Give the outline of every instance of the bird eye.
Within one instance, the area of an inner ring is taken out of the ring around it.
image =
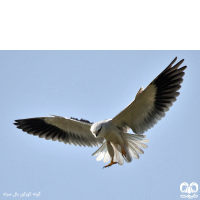
[[[97,137],[102,127],[97,131],[96,137]]]
[[[99,133],[102,127],[96,132]]]

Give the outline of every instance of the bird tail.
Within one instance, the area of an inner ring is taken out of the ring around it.
[[[147,143],[150,141],[146,139],[143,139],[147,136],[143,135],[139,135],[126,133],[124,133],[123,132],[122,137],[125,142],[123,146],[124,151],[125,149],[126,154],[124,155],[122,155],[122,149],[120,145],[111,143],[112,146],[114,150],[114,156],[113,160],[114,162],[118,162],[118,164],[123,165],[124,161],[124,160],[129,163],[130,162],[132,161],[132,157],[136,159],[139,159],[139,155],[137,154],[142,154],[144,153],[142,149],[140,148],[145,148],[149,147],[145,144],[143,143]],[[103,159],[104,162],[107,162],[112,159],[111,158],[108,152],[107,146],[107,142],[105,141],[99,149],[92,154],[92,156],[97,156],[96,160],[99,161]]]
[[[140,148],[146,149],[148,146],[145,144],[143,143],[147,143],[150,141],[146,139],[143,139],[147,136],[143,135],[131,134],[127,133],[123,133],[122,136],[125,142],[123,147],[126,152],[126,156],[123,156],[126,162],[128,162],[128,163],[132,161],[132,157],[136,159],[139,159],[139,154],[144,154],[144,151]]]

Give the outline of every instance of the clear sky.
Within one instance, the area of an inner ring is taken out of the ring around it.
[[[181,199],[180,185],[183,181],[189,183],[194,182],[200,185],[200,127],[200,97],[198,89],[200,85],[200,51],[0,51],[0,89],[1,93],[0,116],[1,123],[0,158],[0,199],[11,199],[15,197],[6,197],[2,194],[27,193],[40,193],[39,200],[70,199],[106,200],[133,199],[149,200],[162,199]],[[106,119],[112,118],[128,105],[133,99],[141,86],[145,87],[177,56],[178,60],[185,59],[183,64],[188,66],[180,92],[180,96],[161,121],[146,133],[149,140],[148,147],[140,158],[122,166],[114,164],[111,168],[101,169],[106,164],[101,161],[97,162],[91,155],[98,148],[80,147],[38,138],[21,131],[13,125],[15,119],[47,116],[51,114],[67,117],[83,118],[95,122]],[[27,199],[38,199],[33,194]],[[200,190],[198,194],[200,199]]]

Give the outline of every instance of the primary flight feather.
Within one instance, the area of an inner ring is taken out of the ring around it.
[[[132,162],[132,157],[138,159],[140,154],[144,153],[142,149],[147,148],[146,144],[148,141],[143,133],[154,126],[158,121],[165,116],[166,113],[176,100],[176,98],[179,94],[178,90],[181,88],[181,84],[183,81],[184,71],[187,66],[180,67],[184,60],[181,61],[174,65],[177,58],[175,58],[164,71],[157,76],[145,89],[141,88],[136,95],[135,99],[122,111],[116,116],[113,119],[105,120],[95,123],[91,123],[88,121],[83,119],[79,120],[75,118],[66,118],[58,116],[48,117],[41,117],[15,120],[17,128],[21,129],[29,134],[50,140],[62,142],[66,144],[72,144],[82,146],[88,146],[92,147],[102,145],[97,151],[93,153],[93,157],[98,155],[97,160],[102,160],[103,158],[105,162],[111,161],[105,168],[117,163],[123,166],[124,160],[127,162]],[[130,128],[135,134],[128,133]]]

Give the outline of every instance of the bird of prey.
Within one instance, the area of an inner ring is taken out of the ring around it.
[[[147,148],[146,142],[150,142],[144,137],[146,137],[143,133],[154,126],[159,120],[165,116],[165,114],[176,100],[176,97],[180,95],[177,91],[181,88],[181,84],[183,80],[184,72],[187,66],[180,67],[184,60],[183,59],[175,65],[176,57],[163,72],[158,75],[145,89],[141,87],[137,93],[134,100],[122,111],[112,119],[105,120],[95,123],[91,123],[88,121],[83,119],[79,120],[76,118],[66,118],[54,115],[51,117],[39,117],[15,120],[17,128],[21,129],[29,134],[49,140],[63,142],[66,144],[72,144],[82,146],[88,146],[92,147],[101,145],[99,149],[92,154],[93,156],[97,156],[97,161],[104,159],[103,161],[106,162],[111,161],[108,165],[104,166],[105,168],[117,163],[123,166],[124,160],[128,163],[132,161],[132,158],[138,159],[140,154],[144,153],[141,148]],[[127,133],[131,129],[135,134]]]

